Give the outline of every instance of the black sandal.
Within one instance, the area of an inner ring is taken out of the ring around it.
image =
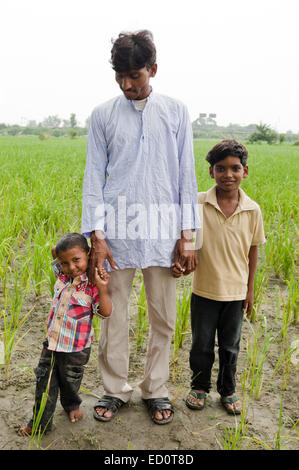
[[[143,399],[144,403],[146,404],[152,420],[155,423],[160,425],[169,423],[173,420],[174,412],[173,406],[167,397],[163,398]],[[166,410],[170,410],[172,412],[171,413],[168,418],[160,420],[156,419],[154,414],[158,411],[162,412]]]
[[[94,418],[100,421],[110,421],[115,415],[118,411],[125,403],[125,402],[118,398],[107,395],[104,395],[94,406],[94,410],[93,414]],[[108,410],[112,411],[112,415],[109,419],[108,417],[98,415],[96,408],[98,408],[99,407],[104,408]]]

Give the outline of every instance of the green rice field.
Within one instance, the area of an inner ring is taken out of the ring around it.
[[[298,178],[299,146],[287,144],[262,145],[246,145],[248,151],[249,177],[242,182],[242,189],[261,206],[267,242],[260,248],[258,269],[255,282],[255,305],[251,321],[245,319],[238,371],[238,391],[243,403],[243,410],[240,420],[223,418],[218,409],[213,413],[213,394],[211,408],[202,412],[205,420],[202,435],[198,430],[194,414],[183,405],[184,394],[188,390],[190,378],[188,358],[190,343],[189,305],[190,299],[190,276],[177,280],[177,322],[170,358],[170,386],[179,410],[189,419],[189,443],[181,436],[181,448],[282,450],[299,448],[298,413],[299,408],[298,385],[299,381],[298,280]],[[0,439],[5,449],[29,447],[15,431],[18,422],[29,418],[34,390],[34,369],[38,360],[48,314],[54,280],[50,267],[51,248],[59,237],[67,232],[80,231],[82,183],[85,165],[86,139],[51,138],[42,141],[35,137],[0,137],[0,346],[0,404],[4,396],[7,404],[0,407],[0,425],[5,422],[5,434],[12,436],[6,441],[0,431]],[[139,272],[134,283],[131,310],[132,376],[142,379],[142,360],[145,354],[148,329],[146,302],[141,276]],[[194,144],[196,172],[199,191],[205,191],[213,185],[205,158],[208,151],[216,142],[195,140]],[[88,399],[88,392],[96,393],[101,383],[96,367],[96,347],[94,347],[94,370],[86,375],[83,400]],[[142,443],[127,430],[113,448],[152,448],[149,443]],[[9,410],[16,395],[21,391],[28,395],[28,405],[11,416]],[[85,448],[109,448],[107,442],[89,438]],[[61,448],[53,437],[46,443],[53,449]],[[30,445],[45,449],[45,438]],[[65,448],[76,448],[73,439],[71,444],[64,435]],[[101,321],[94,320],[97,342]],[[259,409],[259,419],[251,417],[251,409]]]

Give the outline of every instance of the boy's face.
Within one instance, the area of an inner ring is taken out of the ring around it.
[[[157,64],[153,64],[150,69],[146,67],[139,69],[133,69],[128,72],[120,73],[116,71],[115,76],[116,81],[120,87],[124,94],[127,99],[132,100],[141,100],[146,98],[150,93],[151,89],[149,83],[151,77],[154,77],[157,71]]]
[[[89,253],[86,253],[80,246],[76,246],[65,251],[61,251],[58,253],[58,257],[63,273],[68,277],[72,279],[81,275],[85,273],[87,269],[88,265]]]
[[[226,192],[234,191],[238,189],[243,178],[246,178],[248,175],[248,166],[243,167],[239,158],[232,156],[227,156],[226,158],[218,162],[214,166],[210,166],[210,176],[215,179],[218,188]]]

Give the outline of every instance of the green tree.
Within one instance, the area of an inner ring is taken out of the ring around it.
[[[42,126],[48,128],[55,128],[59,127],[61,123],[61,119],[57,116],[59,115],[51,115],[53,116],[49,116],[42,121]]]
[[[70,122],[71,128],[75,128],[77,125],[76,115],[73,112],[70,117]]]
[[[256,125],[256,132],[253,132],[249,137],[249,141],[250,143],[254,143],[260,141],[264,141],[270,144],[274,143],[277,139],[278,135],[270,126],[266,124],[261,123],[258,125]]]

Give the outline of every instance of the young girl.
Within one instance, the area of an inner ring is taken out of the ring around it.
[[[88,266],[90,248],[85,237],[77,233],[69,233],[60,239],[52,251],[53,258],[52,267],[57,280],[54,286],[54,294],[52,308],[50,312],[47,324],[47,335],[38,365],[35,370],[36,380],[35,404],[33,410],[33,417],[25,427],[20,428],[20,434],[25,435],[31,435],[34,418],[38,414],[43,394],[48,386],[48,395],[46,405],[39,424],[41,430],[51,431],[53,417],[59,392],[62,406],[68,414],[71,422],[75,422],[82,418],[83,414],[79,407],[81,402],[78,392],[83,378],[84,365],[88,362],[93,335],[92,319],[94,314],[104,319],[110,316],[112,309],[111,299],[107,289],[110,275],[102,268],[95,271],[95,286],[90,285],[86,273]]]

